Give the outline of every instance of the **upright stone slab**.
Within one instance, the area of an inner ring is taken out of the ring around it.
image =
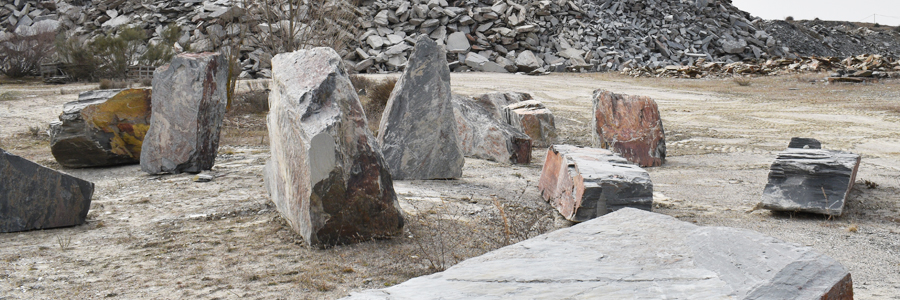
[[[483,107],[475,99],[453,94],[452,99],[459,140],[462,152],[465,156],[505,163],[522,164],[528,164],[531,159],[531,138],[520,130],[500,120]]]
[[[611,150],[642,167],[659,166],[665,162],[666,151],[664,130],[656,102],[649,97],[617,94],[603,90],[595,90],[593,96],[592,134],[594,146]]]
[[[583,222],[626,207],[636,208],[650,211],[652,204],[652,183],[646,171],[605,149],[585,148],[567,145],[554,145],[548,150],[538,185],[541,195],[567,219],[576,222]]]
[[[845,300],[853,299],[852,275],[837,261],[810,248],[784,242],[751,230],[721,227],[702,227],[661,214],[626,208],[593,220],[555,231],[466,260],[442,272],[416,278],[388,288],[353,293],[344,299],[362,300],[389,299],[664,299],[812,299]]]
[[[51,144],[51,153],[62,166],[72,168],[95,167],[139,163],[143,139],[149,128],[151,111],[151,90],[143,88],[131,89],[103,90],[84,92],[79,95],[78,100],[64,104],[62,113],[58,122],[51,123],[50,130]]]
[[[0,232],[12,232],[72,226],[83,224],[89,209],[94,188],[93,183],[50,169],[0,149]]]
[[[264,178],[270,196],[281,214],[309,245],[326,245],[356,242],[396,234],[402,229],[403,221],[390,175],[377,143],[369,130],[363,109],[345,70],[341,68],[341,57],[332,48],[317,48],[276,55],[273,59],[273,88],[269,95],[270,110],[267,118],[271,156],[265,167]]]
[[[218,53],[178,54],[168,65],[157,68],[153,78],[152,111],[149,129],[144,139],[140,160],[142,170],[151,174],[188,172],[195,173],[211,169],[214,164],[218,146],[220,131],[224,117],[227,99],[226,90],[227,64],[223,56]]]
[[[394,179],[402,180],[421,179],[445,179],[461,177],[464,160],[462,152],[457,141],[457,130],[451,102],[450,79],[450,72],[446,62],[446,55],[439,45],[425,35],[420,35],[417,41],[404,72],[398,80],[384,111],[379,128],[378,140]]]
[[[555,126],[554,117],[550,110],[545,107],[542,103],[536,100],[529,100],[507,105],[504,109],[504,120],[509,124],[520,129],[532,139],[534,147],[548,147],[555,143],[557,135]]]
[[[768,177],[768,182],[764,189],[760,204],[762,208],[779,211],[798,211],[837,216],[841,216],[845,204],[854,183],[861,159],[859,155],[846,152],[819,149],[811,148],[791,148],[779,153],[772,165]],[[792,139],[792,145],[796,142],[800,145],[808,144],[821,145],[818,141],[810,139],[803,142]]]

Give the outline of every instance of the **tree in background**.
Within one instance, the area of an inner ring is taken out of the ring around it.
[[[18,28],[14,33],[0,33],[0,72],[10,77],[21,77],[31,75],[36,75],[39,71],[42,60],[52,54],[54,47],[54,42],[58,28],[58,23],[48,22],[41,21],[29,26]]]

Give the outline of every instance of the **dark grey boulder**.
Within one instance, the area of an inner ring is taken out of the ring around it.
[[[859,155],[851,153],[838,151],[809,148],[790,148],[780,152],[771,166],[768,178],[768,182],[763,191],[760,207],[777,211],[806,212],[837,216],[841,215],[855,179],[861,159]]]
[[[450,79],[450,71],[446,62],[446,56],[442,48],[426,35],[420,35],[403,73],[397,83],[386,106],[379,127],[378,139],[393,178],[398,180],[421,179],[448,179],[461,177],[464,157],[457,141],[457,130],[451,102]]]
[[[89,209],[95,184],[45,167],[38,164],[0,149],[0,232],[11,232],[72,226],[83,224]]]
[[[784,242],[750,230],[721,227],[702,227],[664,215],[630,208],[625,208],[596,219],[552,232],[466,260],[442,272],[416,278],[388,288],[353,293],[346,299],[576,299],[853,299],[852,276],[839,262],[810,248]]]
[[[178,55],[167,65],[157,68],[152,81],[153,91],[150,127],[144,139],[140,160],[142,170],[150,174],[171,173],[198,173],[204,170],[209,170],[214,166],[219,140],[219,135],[224,117],[227,99],[226,90],[227,64],[223,56],[218,53],[189,53]]]

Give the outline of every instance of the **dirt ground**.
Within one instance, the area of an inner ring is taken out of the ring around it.
[[[87,224],[70,228],[0,234],[0,299],[181,299],[335,299],[357,290],[389,286],[448,267],[459,261],[544,232],[571,225],[540,199],[536,184],[547,149],[535,149],[531,166],[512,166],[467,158],[463,179],[436,181],[396,181],[395,186],[408,221],[404,235],[391,239],[320,249],[307,248],[288,228],[268,200],[260,173],[268,155],[263,114],[239,103],[227,117],[212,182],[193,182],[190,174],[152,176],[141,172],[138,165],[87,169],[62,169],[50,156],[46,125],[60,114],[63,103],[77,99],[77,92],[93,89],[97,85],[75,84],[56,86],[24,82],[0,84],[0,148],[97,184]],[[900,299],[900,81],[887,81],[857,85],[824,85],[817,74],[754,78],[750,86],[740,86],[729,79],[687,80],[625,77],[613,74],[560,74],[534,76],[470,73],[452,75],[453,92],[468,95],[497,91],[529,92],[554,111],[561,144],[590,145],[591,92],[596,89],[651,96],[658,102],[666,131],[668,154],[666,165],[647,169],[654,183],[654,211],[703,225],[746,228],[815,249],[840,261],[852,273],[856,299]],[[837,218],[754,210],[765,184],[769,165],[793,136],[818,138],[825,148],[852,151],[863,156],[858,178],[843,216]]]

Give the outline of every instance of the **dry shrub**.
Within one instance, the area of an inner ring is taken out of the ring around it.
[[[356,91],[361,94],[366,94],[366,90],[373,85],[373,81],[366,77],[362,75],[358,74],[351,74],[349,78]]]
[[[8,91],[0,93],[0,101],[5,101],[16,100],[22,97],[21,93],[14,91]]]
[[[798,82],[805,83],[814,83],[820,80],[821,76],[815,73],[801,73],[796,75],[795,76],[795,77]]]
[[[120,89],[127,88],[129,87],[129,83],[124,81],[105,79],[104,79],[100,81],[98,89],[102,90],[109,89]]]
[[[378,127],[384,110],[392,92],[397,82],[397,78],[389,77],[374,83],[370,80],[366,79],[368,88],[365,91],[365,96],[361,97],[370,128],[373,133],[377,134]]]
[[[57,29],[49,25],[49,23],[39,22],[34,25],[11,33],[0,33],[0,72],[10,77],[15,78],[31,75],[36,75],[39,71],[41,61],[52,53]]]
[[[140,82],[143,87],[151,87],[152,85],[152,79],[150,78],[144,78],[143,80],[142,78]]]
[[[740,86],[749,86],[752,84],[751,77],[737,76],[736,75],[733,79],[734,82]]]

